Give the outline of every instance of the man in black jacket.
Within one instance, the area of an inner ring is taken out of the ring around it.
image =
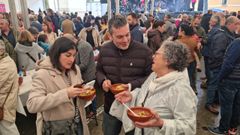
[[[209,55],[208,59],[209,73],[207,92],[207,102],[205,107],[210,111],[216,114],[218,114],[218,111],[216,111],[213,105],[215,103],[214,99],[218,90],[217,76],[219,73],[221,66],[222,65],[225,52],[230,43],[234,40],[234,33],[237,27],[239,20],[237,17],[231,16],[229,17],[228,17],[226,21],[225,26],[214,35],[213,35],[211,43],[209,46]]]
[[[240,38],[238,38],[233,41],[229,46],[225,54],[223,63],[221,67],[221,69],[217,78],[219,83],[220,88],[219,93],[220,97],[221,109],[221,117],[220,122],[218,127],[211,127],[209,128],[210,132],[216,133],[220,134],[228,131],[228,134],[237,134],[237,126],[239,125],[240,111],[240,59],[240,52],[239,54],[240,48]]]
[[[138,16],[134,13],[129,13],[127,17],[127,20],[130,28],[131,34],[131,39],[139,42],[143,43],[143,34],[140,30],[140,25],[138,23]]]
[[[139,42],[131,40],[131,35],[128,24],[125,17],[120,15],[116,15],[110,19],[108,24],[108,28],[110,35],[112,41],[108,42],[101,48],[99,57],[97,65],[97,73],[96,75],[98,84],[100,85],[105,92],[104,104],[103,125],[103,129],[104,135],[118,135],[121,130],[122,122],[117,119],[109,114],[109,111],[114,100],[115,99],[113,93],[109,90],[111,85],[117,83],[122,83],[131,90],[141,86],[151,72],[152,55],[152,51],[148,47],[143,45]],[[135,132],[130,132],[128,134],[132,134]]]

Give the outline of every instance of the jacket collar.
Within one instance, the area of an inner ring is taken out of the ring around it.
[[[167,90],[165,89],[171,86],[175,83],[176,83],[177,80],[181,80],[182,79],[186,81],[186,83],[188,83],[187,80],[184,75],[184,72],[172,71],[174,72],[171,72],[161,77],[157,78],[157,76],[154,72],[154,76],[153,74],[152,79],[149,84],[149,89],[150,91],[149,96],[154,95],[154,94],[160,92],[158,91]]]
[[[52,77],[53,82],[54,82],[59,89],[65,88],[69,87],[66,83],[63,78],[64,77],[64,73],[53,67],[50,61],[49,57],[46,58],[38,63],[37,64],[37,68],[36,68],[37,70],[42,69],[46,69],[51,77]],[[71,83],[72,85],[76,85],[78,82],[76,81],[80,79],[78,77],[75,73],[75,71],[71,70],[70,69],[69,73],[68,73],[71,79]],[[76,68],[77,70],[77,67]]]
[[[69,87],[66,83],[63,78],[65,77],[63,76],[65,76],[63,72],[60,72],[60,71],[56,69],[56,72],[55,72],[51,70],[49,70],[49,74],[52,76],[53,80],[53,81],[59,89],[65,88]],[[76,85],[78,82],[77,83],[78,77],[73,70],[70,70],[68,74],[70,78],[71,81],[71,85]]]

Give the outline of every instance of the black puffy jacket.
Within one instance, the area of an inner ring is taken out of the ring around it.
[[[152,71],[151,72],[152,56],[152,51],[146,46],[140,43],[135,41],[131,41],[129,48],[126,50],[121,50],[116,47],[113,43],[114,42],[109,42],[107,43],[101,48],[97,65],[97,73],[96,75],[98,83],[101,87],[104,80],[107,79],[111,80],[111,84],[118,83],[123,83],[125,84],[130,83],[132,87],[132,90],[137,87],[140,87],[147,78],[148,76]],[[108,113],[112,103],[114,100],[114,96],[110,91],[105,93],[105,99],[104,110]]]

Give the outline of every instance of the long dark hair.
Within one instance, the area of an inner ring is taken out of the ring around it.
[[[54,68],[55,68],[62,72],[61,66],[62,67],[60,62],[59,59],[61,54],[70,50],[71,49],[75,49],[77,52],[77,47],[75,43],[71,40],[65,37],[61,37],[57,39],[54,43],[49,52],[49,54],[50,60]],[[75,60],[72,65],[71,69],[75,71],[75,73],[77,73],[75,65]]]

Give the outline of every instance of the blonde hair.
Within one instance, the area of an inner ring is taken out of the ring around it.
[[[26,42],[24,41],[33,42],[34,40],[34,38],[30,32],[26,30],[23,30],[18,37],[18,42]]]

